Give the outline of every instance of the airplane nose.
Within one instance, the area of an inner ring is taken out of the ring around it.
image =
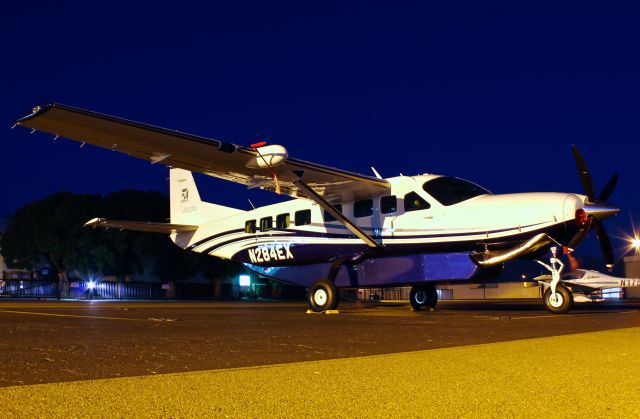
[[[584,203],[584,210],[588,216],[592,216],[598,220],[602,220],[610,217],[619,213],[620,209],[613,206],[605,202],[597,202],[593,203]]]

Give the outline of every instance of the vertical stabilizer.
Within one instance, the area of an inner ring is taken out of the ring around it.
[[[171,223],[177,224],[194,225],[200,225],[212,221],[241,213],[245,211],[213,204],[202,201],[196,186],[192,173],[186,170],[177,168],[170,168],[170,211]]]

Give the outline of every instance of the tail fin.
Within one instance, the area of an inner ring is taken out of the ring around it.
[[[170,168],[170,211],[171,223],[175,224],[198,225],[244,212],[244,211],[232,208],[204,202],[201,199],[191,172],[183,169],[175,168]]]

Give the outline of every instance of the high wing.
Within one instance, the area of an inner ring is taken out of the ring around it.
[[[296,197],[311,198],[298,182],[302,182],[328,201],[361,199],[385,193],[390,187],[387,181],[295,159],[288,158],[274,167],[255,167],[255,161],[262,157],[255,149],[123,119],[55,103],[35,107],[32,113],[18,120],[16,124],[21,126],[128,154],[151,162],[184,169],[243,184],[250,188],[257,187],[273,191],[277,190],[274,172],[277,177],[281,193]]]

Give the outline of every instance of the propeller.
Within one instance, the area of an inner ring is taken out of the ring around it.
[[[585,238],[594,226],[596,230],[598,240],[604,260],[606,266],[609,271],[613,270],[614,264],[614,256],[611,242],[607,233],[602,223],[602,220],[618,213],[619,209],[611,205],[606,202],[612,194],[618,181],[619,175],[615,173],[596,198],[595,190],[589,169],[584,158],[576,145],[572,145],[572,150],[583,188],[587,196],[587,200],[584,205],[584,213],[587,217],[582,227],[569,243],[568,247],[573,249]]]
[[[617,173],[612,176],[612,177],[603,189],[600,194],[598,198],[599,201],[607,201],[611,195],[618,181],[618,175]]]

